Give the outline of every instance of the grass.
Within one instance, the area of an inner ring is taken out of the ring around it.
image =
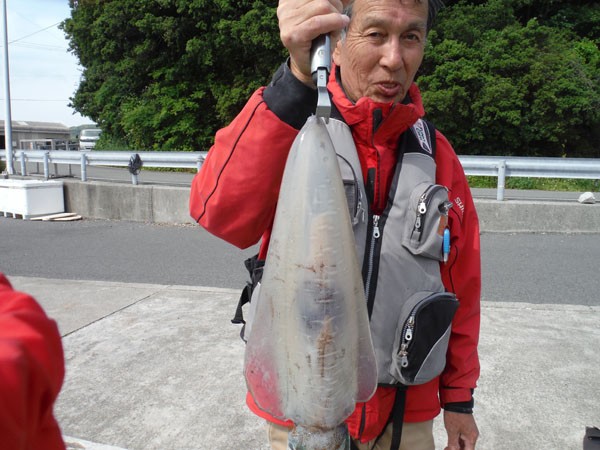
[[[555,178],[546,178],[506,177],[505,189],[539,190],[554,191],[561,191],[582,192],[591,191],[595,192],[600,191],[600,180],[567,179]],[[469,184],[472,188],[497,188],[497,177],[485,176],[467,176]]]

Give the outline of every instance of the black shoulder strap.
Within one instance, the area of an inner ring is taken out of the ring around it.
[[[392,423],[392,437],[390,446],[390,450],[397,450],[400,448],[406,403],[406,395],[408,386],[402,385],[396,385],[397,390],[394,403],[387,422],[381,433],[375,440],[373,447],[375,447],[385,432],[389,424]],[[358,450],[357,446],[352,439],[351,442],[351,450]]]
[[[392,437],[390,449],[392,450],[396,450],[400,448],[406,403],[407,386],[400,385],[397,390],[395,399],[391,414],[390,421],[392,424]]]

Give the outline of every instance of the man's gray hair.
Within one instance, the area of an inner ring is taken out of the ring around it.
[[[427,31],[429,31],[433,24],[435,18],[439,10],[443,8],[444,4],[443,0],[427,0],[428,4],[428,8]],[[344,8],[344,12],[348,17],[352,16],[353,7],[355,0],[351,0],[349,4]],[[422,0],[415,0],[416,3],[421,3]]]

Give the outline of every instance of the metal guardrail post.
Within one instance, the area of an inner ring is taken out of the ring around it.
[[[81,153],[81,181],[85,182],[86,180],[87,182],[87,157],[85,153]]]
[[[25,154],[22,150],[20,153],[20,154],[21,176],[25,176],[27,175],[26,170],[26,161]]]
[[[498,166],[498,171],[497,194],[497,201],[504,201],[505,186],[506,170],[506,160],[502,160]]]
[[[49,179],[49,164],[69,164],[69,175],[72,175],[71,165],[81,163],[81,181],[87,181],[87,165],[126,167],[135,172],[137,176],[132,176],[132,184],[138,184],[138,177],[143,165],[150,167],[165,167],[193,169],[200,171],[208,152],[149,152],[142,151],[135,153],[114,151],[110,152],[68,152],[56,151],[50,152],[40,149],[19,149],[22,169],[22,173],[26,174],[28,164],[37,164],[32,170],[36,175],[42,173]],[[546,158],[499,156],[458,156],[467,175],[497,177],[497,200],[502,201],[505,197],[506,177],[519,177],[585,179],[600,180],[600,158]],[[12,156],[16,164],[18,159],[16,151]],[[40,164],[44,164],[44,172],[41,172]]]
[[[132,173],[131,175],[132,179],[132,184],[134,185],[138,185],[138,177],[137,175]]]
[[[49,178],[49,152],[45,152],[43,157],[44,175],[45,180],[48,180]]]

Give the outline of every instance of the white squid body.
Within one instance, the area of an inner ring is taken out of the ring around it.
[[[271,239],[251,332],[247,343],[245,357],[245,375],[248,388],[261,409],[280,419],[290,419],[296,424],[310,429],[329,430],[342,423],[355,410],[355,403],[368,400],[375,391],[377,379],[375,359],[369,328],[365,298],[346,198],[334,148],[322,118],[311,117],[299,133],[292,147],[285,167]]]

